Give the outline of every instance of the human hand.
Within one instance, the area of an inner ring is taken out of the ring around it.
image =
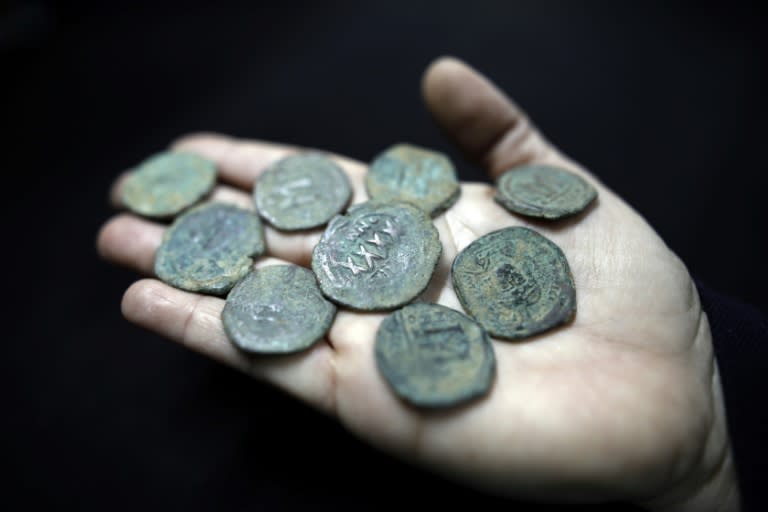
[[[150,278],[136,282],[125,292],[121,311],[130,321],[277,386],[337,418],[355,434],[385,450],[464,483],[493,493],[544,501],[629,501],[660,510],[738,510],[738,492],[730,455],[720,383],[713,355],[710,331],[695,288],[684,265],[635,211],[595,178],[548,143],[518,108],[484,78],[455,59],[440,59],[429,68],[422,83],[425,100],[436,119],[467,155],[485,166],[492,177],[517,164],[534,162],[556,165],[583,176],[598,189],[598,201],[583,215],[555,222],[539,222],[512,215],[494,202],[492,186],[478,183],[463,184],[461,197],[453,207],[434,219],[444,248],[438,268],[422,298],[462,311],[450,281],[450,266],[457,253],[481,235],[507,226],[531,226],[558,244],[568,259],[575,282],[578,308],[574,321],[560,328],[520,342],[493,341],[497,366],[496,380],[487,397],[451,410],[423,411],[406,405],[394,395],[375,367],[373,341],[383,314],[340,310],[326,339],[303,353],[285,356],[253,357],[239,352],[226,338],[219,318],[225,300],[182,291]],[[217,163],[222,181],[212,198],[253,208],[249,191],[260,172],[274,161],[299,149],[270,143],[238,141],[218,135],[194,135],[176,142],[175,149],[196,153]],[[102,257],[150,276],[165,226],[124,213],[106,223],[98,237]],[[257,267],[285,261],[307,266],[322,231],[289,235],[266,227],[268,257],[258,260]],[[335,155],[354,187],[353,203],[366,201],[363,163]],[[122,180],[118,180],[112,194],[116,202]]]

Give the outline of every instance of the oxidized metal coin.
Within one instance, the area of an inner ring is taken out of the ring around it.
[[[122,203],[133,212],[147,217],[162,218],[173,216],[199,201],[213,188],[216,178],[216,169],[213,163],[193,154],[166,152],[154,156],[145,161],[126,179],[122,191]]]
[[[595,198],[597,194],[596,189],[580,177],[568,171],[555,167],[543,165],[527,165],[510,169],[500,176],[497,182],[495,200],[510,211],[529,216],[550,219],[557,219],[578,213],[587,207]]]
[[[535,231],[522,227],[512,227],[493,232],[474,241],[456,256],[452,268],[452,279],[455,291],[464,309],[484,327],[492,336],[509,339],[523,338],[552,328],[570,320],[575,313],[576,303],[574,284],[567,260],[558,246]]]
[[[495,372],[495,359],[493,349],[487,334],[481,326],[460,312],[435,304],[418,303],[409,305],[393,313],[383,320],[376,335],[375,355],[378,368],[398,396],[415,405],[423,407],[445,407],[459,404],[485,394],[491,386]]]
[[[372,199],[383,200],[399,200],[411,202],[433,216],[450,207],[458,198],[460,190],[454,167],[448,157],[440,153],[407,144],[399,144],[390,148],[375,158],[371,164],[366,179],[367,192]]]
[[[219,295],[224,294],[251,269],[253,257],[261,255],[265,249],[262,225],[257,215],[247,210],[223,203],[208,203],[194,208],[176,219],[166,232],[155,257],[155,273],[162,280],[171,285],[185,290]]]
[[[306,349],[322,338],[331,326],[337,308],[322,296],[312,272],[308,269],[293,265],[273,265],[252,271],[239,281],[228,295],[222,313],[222,321],[226,334],[233,344],[246,352],[280,354],[296,352]]]
[[[426,287],[436,267],[442,248],[437,231],[430,219],[422,210],[408,203],[371,201],[350,208],[347,214],[333,218],[313,251],[312,266],[324,295],[336,302],[360,310],[387,310],[403,305],[419,295]]]
[[[263,173],[257,181],[254,192],[255,205],[260,215],[276,228],[289,231],[314,228],[325,224],[335,215],[342,211],[350,199],[352,190],[344,171],[330,159],[317,153],[307,153],[289,156],[278,161]]]

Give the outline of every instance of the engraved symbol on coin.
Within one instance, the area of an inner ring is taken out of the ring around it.
[[[255,205],[260,215],[276,228],[288,231],[314,228],[326,224],[333,216],[342,211],[351,198],[351,187],[343,170],[330,159],[318,153],[303,153],[286,157],[276,162],[262,174],[255,185],[254,194]]]
[[[464,309],[484,327],[492,336],[509,339],[523,338],[553,328],[570,320],[575,313],[576,303],[574,284],[566,258],[558,246],[535,231],[524,227],[512,227],[493,232],[474,241],[457,256],[452,267],[452,279],[455,291]]]
[[[460,190],[454,167],[446,155],[408,144],[399,144],[390,148],[375,158],[370,167],[366,179],[366,187],[370,198],[378,200],[398,200],[411,202],[433,216],[450,207],[458,198]]]
[[[126,207],[135,213],[148,217],[159,218],[171,217],[199,201],[213,188],[216,178],[216,170],[213,163],[193,154],[167,152],[153,156],[142,163],[126,180],[122,188],[121,200]]]
[[[426,287],[436,266],[442,249],[437,232],[430,219],[423,211],[408,203],[370,201],[350,208],[347,214],[333,218],[313,252],[312,265],[323,293],[333,301],[356,309],[367,310],[381,310],[392,309],[408,302],[420,294]]]
[[[261,222],[254,213],[234,206],[220,203],[207,203],[194,208],[177,218],[166,232],[155,257],[155,273],[164,282],[185,290],[219,295],[227,293],[251,268],[253,258],[262,254],[265,250]]]
[[[583,179],[568,171],[555,167],[543,165],[527,165],[510,169],[500,176],[497,182],[497,189],[494,199],[509,211],[529,216],[550,219],[556,219],[575,214],[585,209],[597,196],[596,190]]]
[[[297,352],[308,348],[323,337],[331,326],[337,308],[322,296],[313,273],[305,268],[293,265],[273,265],[252,271],[236,284],[227,297],[222,314],[222,322],[227,336],[234,345],[247,352],[265,354],[269,353],[280,354]]]
[[[444,407],[456,405],[478,397],[486,393],[490,387],[495,373],[495,359],[492,346],[485,330],[477,323],[460,312],[436,304],[419,303],[406,306],[383,319],[376,336],[375,355],[378,368],[398,396],[415,405],[423,407]]]

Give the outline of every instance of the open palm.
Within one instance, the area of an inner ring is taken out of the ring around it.
[[[478,237],[503,227],[525,225],[537,230],[563,248],[576,284],[578,312],[571,324],[523,341],[493,341],[498,371],[491,393],[476,402],[451,410],[424,411],[408,406],[394,395],[375,367],[372,344],[383,314],[340,311],[325,341],[298,355],[252,358],[236,350],[225,337],[219,316],[225,300],[180,291],[153,279],[142,279],[127,289],[122,306],[124,315],[131,321],[278,386],[333,415],[357,435],[390,452],[490,492],[549,501],[630,500],[656,508],[693,509],[712,500],[732,504],[736,494],[718,379],[708,326],[687,270],[642,218],[592,176],[558,152],[532,126],[526,116],[485,79],[455,59],[441,59],[431,66],[424,78],[425,100],[440,124],[468,155],[485,165],[493,176],[518,163],[535,162],[554,164],[581,174],[599,190],[598,200],[585,214],[563,221],[542,223],[510,214],[492,200],[493,190],[488,184],[464,184],[459,202],[434,220],[444,247],[439,266],[422,298],[461,310],[450,281],[450,266],[456,254]],[[175,148],[199,154],[217,163],[222,181],[212,198],[253,208],[250,191],[258,174],[272,162],[299,149],[260,142],[241,142],[213,134],[184,137]],[[99,248],[104,258],[151,275],[154,255],[166,227],[122,213],[108,222],[100,233]],[[290,234],[266,229],[269,257],[258,261],[256,267],[286,261],[307,266],[321,232]],[[364,164],[342,157],[333,156],[348,173],[354,189],[353,202],[365,201]]]

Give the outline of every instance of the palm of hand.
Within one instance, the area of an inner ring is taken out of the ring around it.
[[[706,477],[699,468],[704,459],[714,472],[727,444],[716,402],[717,385],[708,328],[687,270],[645,222],[620,199],[589,176],[599,191],[598,204],[577,218],[553,223],[534,223],[512,215],[492,201],[493,189],[486,184],[463,184],[460,201],[434,220],[444,247],[440,263],[423,299],[462,310],[450,283],[450,265],[457,253],[478,237],[506,226],[529,225],[560,245],[567,257],[576,283],[578,311],[572,324],[520,342],[493,341],[498,372],[491,392],[479,401],[447,411],[422,411],[406,405],[394,395],[375,367],[373,344],[376,330],[384,315],[339,311],[326,343],[320,342],[307,352],[290,356],[251,359],[236,351],[225,338],[219,317],[224,300],[175,290],[151,279],[137,282],[127,291],[122,308],[128,319],[275,384],[338,417],[351,431],[385,449],[473,485],[497,492],[542,499],[571,500],[631,499],[637,501],[680,500]],[[199,153],[218,162],[224,180],[246,189],[267,163],[293,150],[262,143],[235,143],[220,137],[191,137],[178,144],[181,149]],[[124,215],[110,222],[101,233],[100,247],[106,258],[149,272],[163,227]],[[285,235],[268,229],[267,242],[272,256],[257,265],[286,261],[307,265],[319,234]],[[585,175],[584,171],[552,149],[534,132],[529,132],[523,145],[501,157],[505,165],[518,161],[535,160],[563,166]],[[354,202],[365,200],[363,164],[339,158],[354,185]],[[216,198],[251,206],[249,193],[223,186],[213,194]],[[501,167],[500,159],[485,158],[492,171]],[[473,144],[454,134],[470,151]]]

